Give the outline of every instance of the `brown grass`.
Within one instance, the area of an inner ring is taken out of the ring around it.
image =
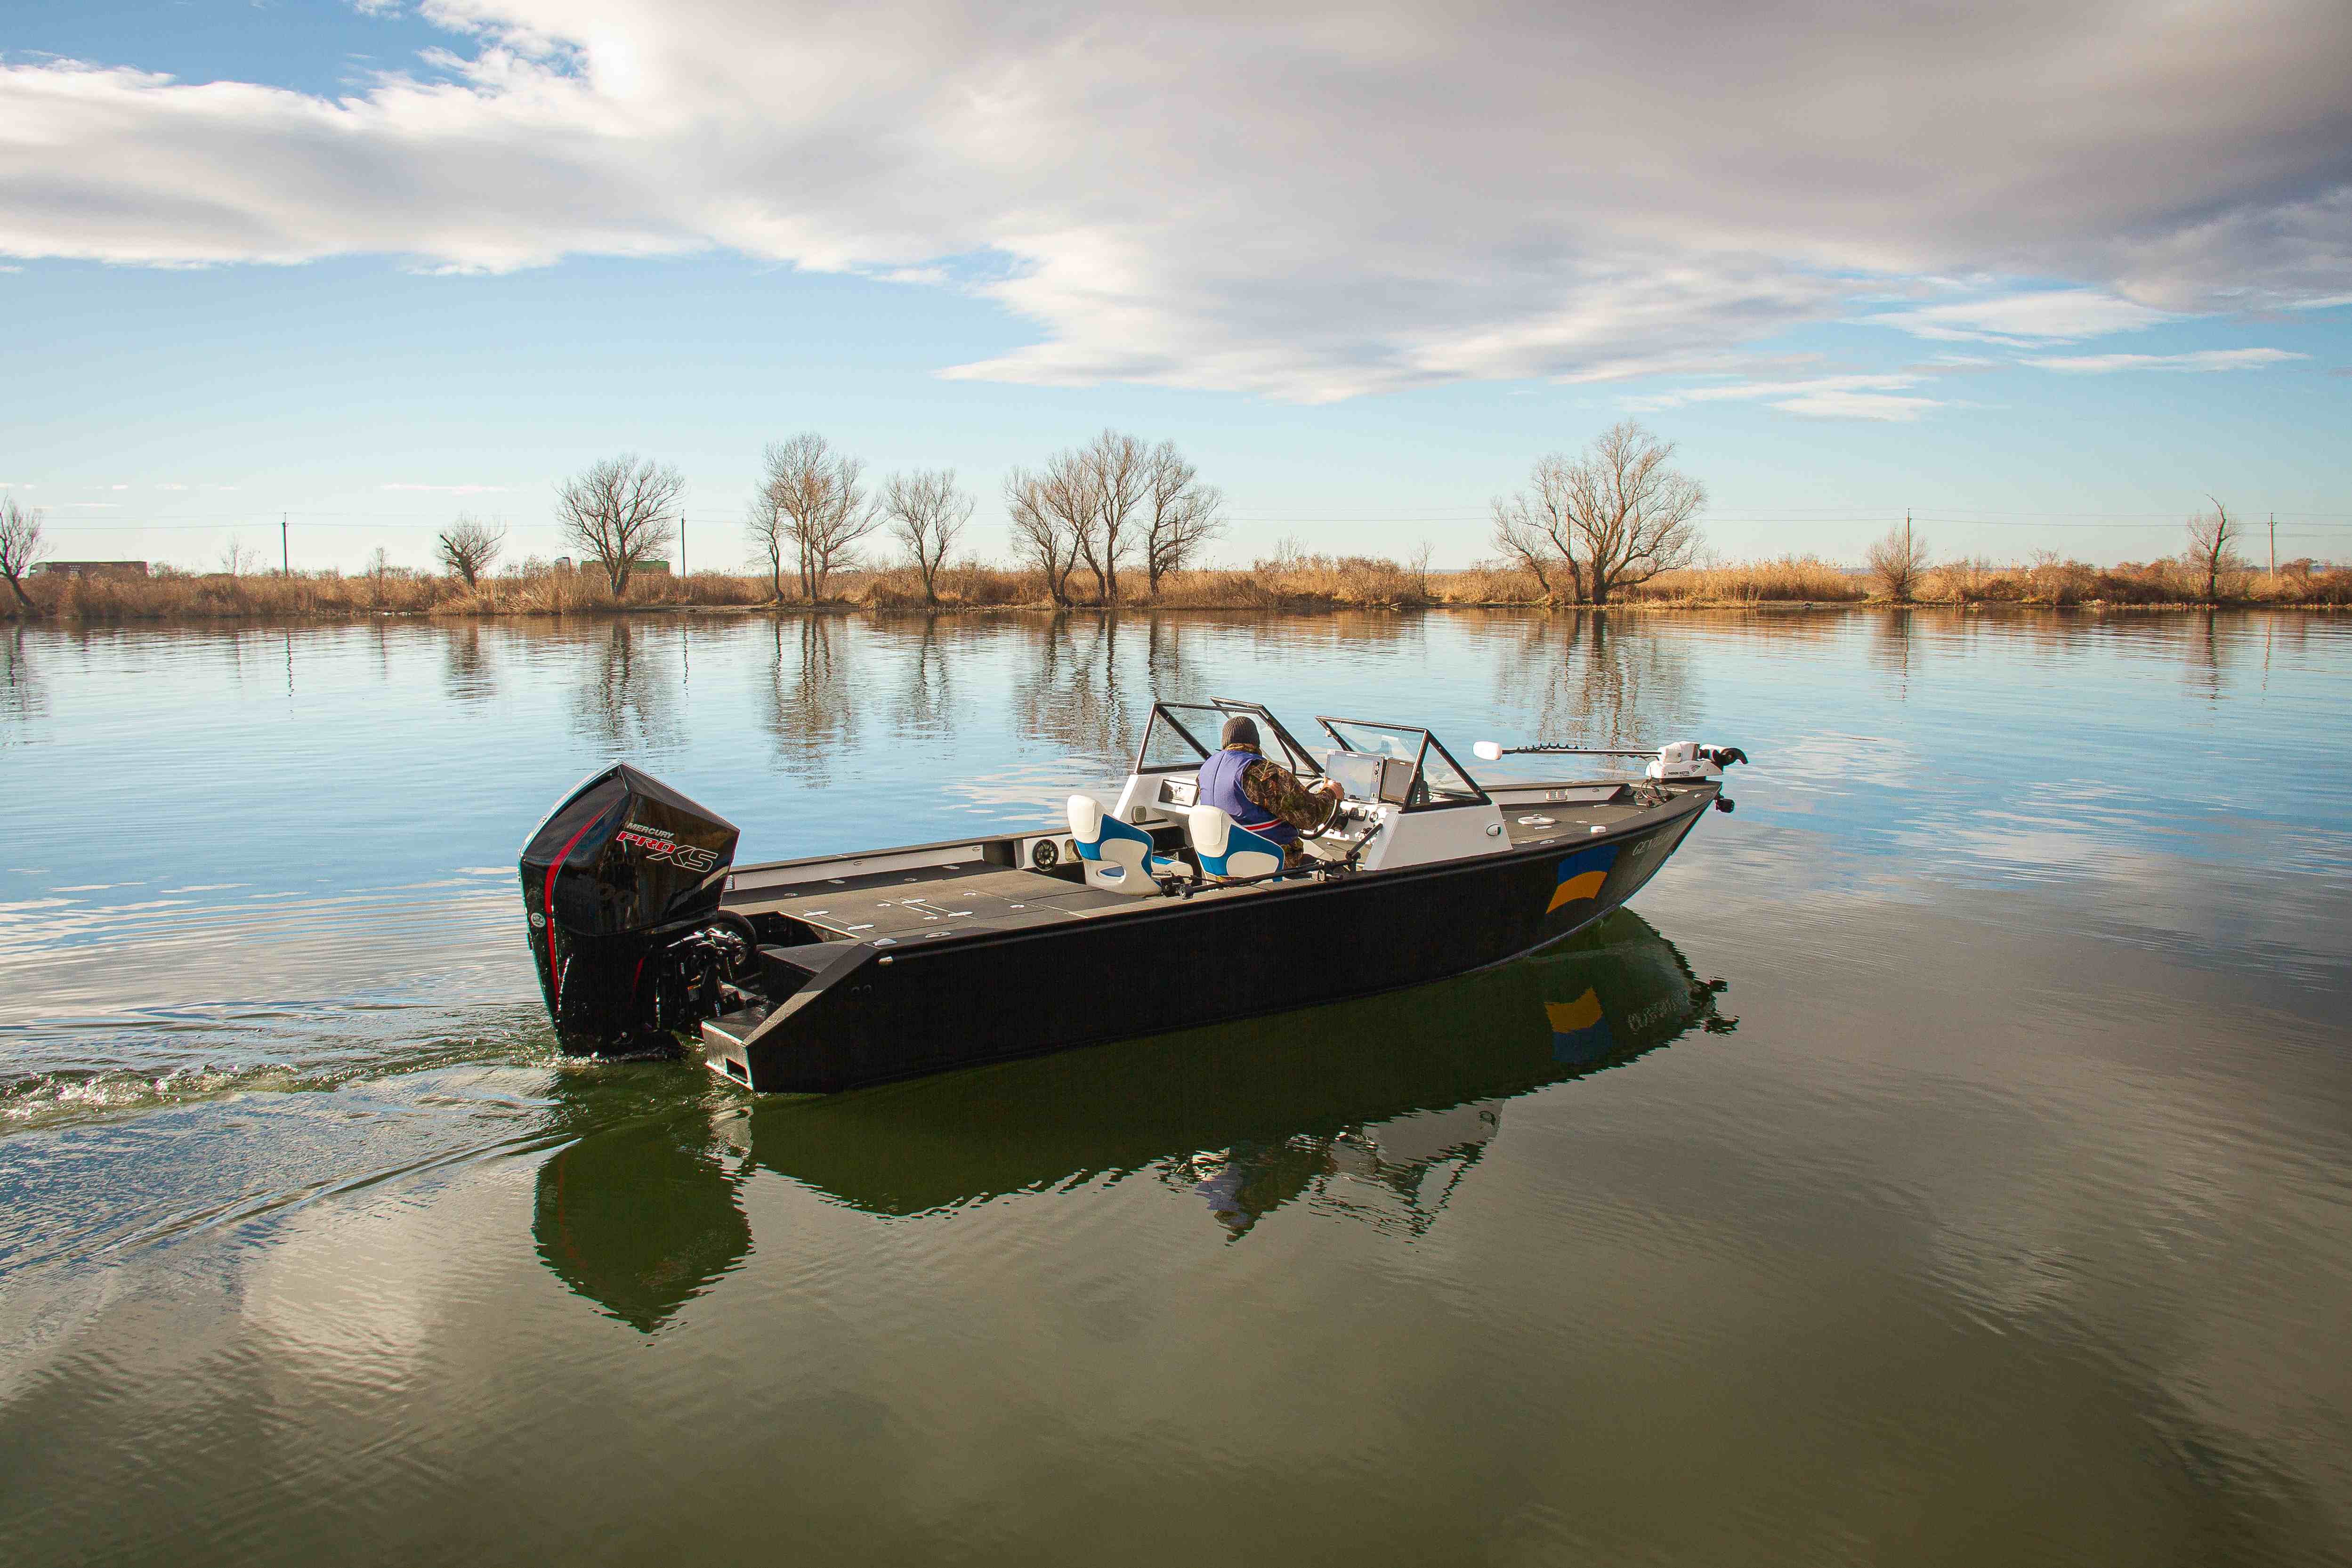
[[[667,607],[753,609],[774,603],[766,576],[698,571],[683,586],[668,575],[639,576],[617,602],[598,573],[529,563],[467,589],[455,578],[395,570],[378,574],[304,574],[293,575],[163,573],[149,579],[28,578],[37,616],[77,622],[197,619],[344,618],[372,615],[557,616]],[[1541,594],[1529,574],[1498,563],[1439,572],[1381,557],[1304,554],[1286,548],[1245,568],[1202,568],[1171,574],[1151,597],[1139,576],[1121,583],[1137,608],[1301,611],[1538,604]],[[2024,564],[1966,559],[1928,569],[1915,592],[1917,603],[2155,605],[2193,603],[2202,582],[2176,560],[2097,567],[2043,552]],[[1627,605],[1697,606],[1861,603],[1873,597],[1866,577],[1813,556],[1787,556],[1777,560],[1717,564],[1670,573],[1620,595]],[[2246,605],[2352,605],[2352,569],[2298,561],[2272,574],[2242,569],[2224,575],[2224,602]],[[1040,574],[968,560],[947,566],[938,581],[940,607],[950,609],[1045,608],[1048,597]],[[844,572],[832,584],[831,608],[922,609],[921,582],[909,566]],[[1091,603],[1090,584],[1071,583],[1081,606]]]
[[[2202,576],[2179,560],[2165,560],[2098,567],[2041,552],[2028,563],[1997,564],[1980,557],[1930,568],[1916,595],[1924,603],[1983,604],[2168,605],[2195,603],[2203,593]],[[2227,604],[2343,605],[2352,602],[2352,570],[2302,561],[2276,574],[2238,568],[2222,574],[2221,598]]]
[[[1817,557],[1788,555],[1776,560],[1697,567],[1665,573],[1627,595],[1637,602],[1700,605],[1777,603],[1846,603],[1868,597],[1866,581]]]

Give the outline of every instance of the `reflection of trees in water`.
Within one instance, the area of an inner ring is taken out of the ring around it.
[[[1188,693],[1185,654],[1181,626],[1155,616],[1147,620],[1144,659],[1149,696],[1180,701],[1196,694]]]
[[[2234,652],[2240,628],[2233,625],[2224,631],[2221,611],[2208,610],[2195,616],[2188,641],[2186,663],[2193,688],[2210,700],[2218,700],[2226,691],[2224,663],[2228,655]]]
[[[1649,745],[1688,728],[1696,718],[1695,676],[1685,647],[1626,618],[1601,612],[1577,611],[1524,622],[1517,642],[1499,659],[1496,684],[1499,708],[1527,715],[1526,739],[1558,743]]]
[[[1874,616],[1865,653],[1870,664],[1891,679],[1896,700],[1907,700],[1908,684],[1923,646],[1916,634],[1913,610],[1897,607]]]
[[[834,617],[811,613],[789,625],[780,616],[772,625],[772,653],[767,706],[761,723],[771,736],[779,763],[792,774],[815,784],[828,780],[832,758],[855,745],[857,712],[851,687],[853,633]]]
[[[892,722],[901,733],[925,739],[950,738],[955,731],[954,658],[968,655],[970,639],[963,627],[934,615],[914,620],[894,617],[877,626],[875,634],[886,643],[884,652],[897,660],[899,679],[892,689]]]
[[[672,748],[683,742],[684,731],[677,701],[677,673],[649,634],[634,629],[626,618],[614,617],[602,638],[592,643],[572,695],[574,730],[615,752]]]
[[[442,637],[444,689],[452,700],[468,704],[485,701],[496,694],[498,682],[495,663],[483,648],[480,627],[469,625],[446,631]]]
[[[12,627],[0,634],[0,721],[11,725],[22,725],[47,715],[47,698],[34,669],[23,627]],[[0,729],[0,742],[8,739],[7,730]]]
[[[1174,665],[1172,630],[1164,644],[1154,620],[1138,626],[1111,616],[1057,616],[1041,633],[1033,664],[1016,685],[1013,702],[1017,718],[1029,734],[1058,742],[1079,756],[1123,763],[1133,756],[1140,715],[1132,710],[1139,705],[1148,712],[1155,654]],[[1121,668],[1121,659],[1144,661],[1142,690],[1137,692],[1136,672]]]

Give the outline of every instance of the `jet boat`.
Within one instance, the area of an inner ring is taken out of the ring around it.
[[[587,779],[549,814],[522,850],[520,872],[530,944],[548,1011],[568,1051],[634,1051],[688,1034],[710,1069],[753,1091],[828,1092],[992,1061],[1328,1003],[1474,972],[1560,941],[1622,905],[1654,875],[1710,806],[1729,811],[1721,774],[1742,752],[1684,741],[1650,752],[1523,746],[1513,752],[1575,756],[1582,770],[1546,781],[1481,784],[1425,726],[1319,715],[1325,744],[1308,748],[1260,703],[1155,701],[1129,772],[1116,790],[1071,795],[1064,822],[873,851],[736,866],[737,827],[637,769],[619,763]],[[1298,857],[1199,799],[1198,773],[1226,719],[1253,718],[1265,754],[1309,781],[1339,784],[1342,805]],[[1498,761],[1505,749],[1482,742],[1473,754]]]

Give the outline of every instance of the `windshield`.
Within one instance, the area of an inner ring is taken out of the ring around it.
[[[1133,770],[1139,773],[1195,770],[1208,754],[1208,748],[1196,735],[1203,730],[1213,740],[1224,716],[1213,710],[1194,705],[1155,704]]]
[[[1407,808],[1486,803],[1487,798],[1426,729],[1318,716],[1318,722],[1344,751],[1412,762],[1417,769]]]
[[[1418,728],[1376,724],[1352,721],[1319,719],[1320,725],[1346,751],[1410,761],[1418,759],[1428,738],[1427,731]]]

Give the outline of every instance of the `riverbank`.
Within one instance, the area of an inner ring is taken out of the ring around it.
[[[940,613],[1049,613],[1072,610],[1201,611],[1312,614],[1350,610],[1546,608],[1546,599],[1531,575],[1495,565],[1444,572],[1372,557],[1284,556],[1244,568],[1185,570],[1106,604],[1100,594],[1074,592],[1056,603],[1040,574],[973,563],[947,567],[927,593],[911,568],[842,573],[817,604],[779,598],[768,577],[721,573],[637,574],[619,595],[596,572],[532,562],[469,586],[455,578],[394,569],[351,576],[331,572],[278,575],[165,573],[145,577],[44,575],[27,581],[34,619],[79,624],[226,620],[351,620],[390,616],[457,618],[658,613],[835,613],[910,610]],[[2177,561],[2104,567],[2052,560],[2002,566],[1980,560],[1938,566],[1926,573],[1908,603],[1923,607],[2205,608],[2202,580]],[[1601,608],[1784,612],[1894,605],[1864,574],[1812,557],[1792,557],[1669,572],[1619,595]],[[2340,608],[2352,604],[2352,570],[2301,564],[2277,574],[2243,571],[2224,574],[2220,606]]]

